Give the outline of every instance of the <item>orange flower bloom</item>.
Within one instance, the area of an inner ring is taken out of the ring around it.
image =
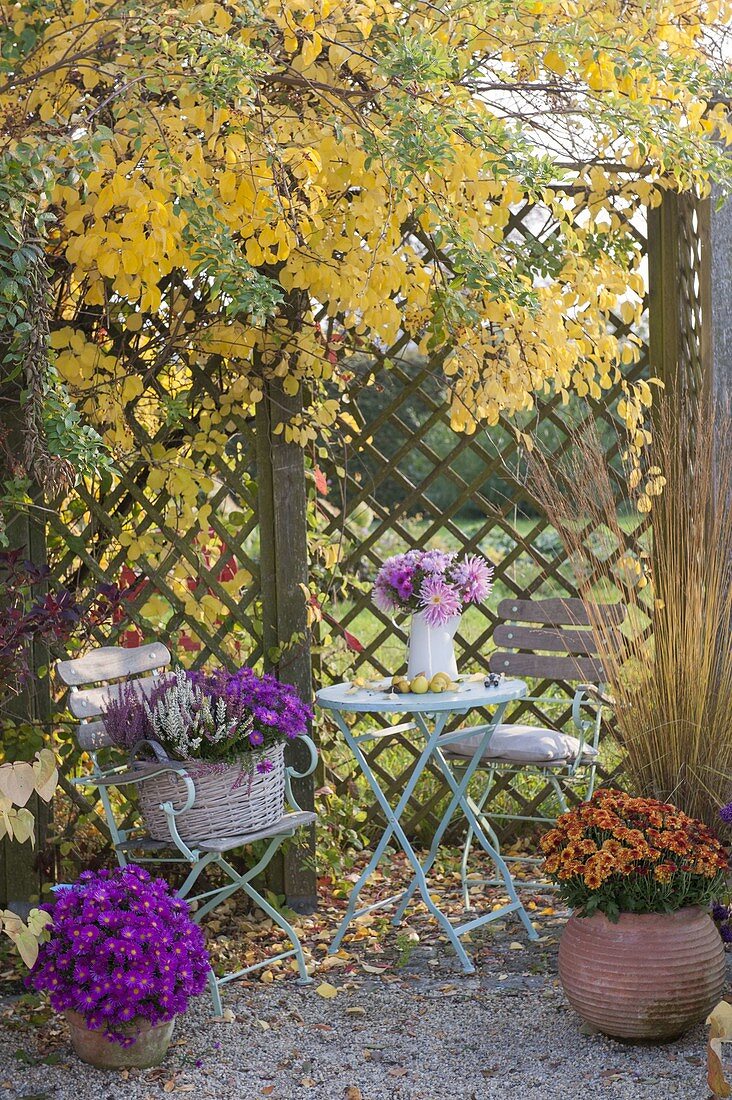
[[[562,885],[562,894],[574,907],[581,907],[587,891],[597,890],[606,882],[611,898],[615,880],[623,880],[623,890],[633,890],[635,878],[649,884],[658,883],[658,904],[663,903],[666,894],[659,889],[681,873],[697,878],[695,882],[686,880],[681,896],[709,900],[707,880],[719,879],[728,866],[727,856],[720,842],[704,824],[694,820],[672,806],[652,799],[636,798],[615,790],[600,790],[588,801],[561,816],[555,828],[548,831],[542,841],[542,849],[547,856],[544,866],[547,874]],[[654,898],[647,894],[647,885],[637,899],[653,911]],[[604,894],[599,908],[605,904]]]

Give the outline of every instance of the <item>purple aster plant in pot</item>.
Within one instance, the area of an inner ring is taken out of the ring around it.
[[[138,788],[141,813],[150,836],[157,840],[181,840],[184,844],[256,832],[276,822],[284,812],[285,778],[284,752],[288,743],[306,732],[313,713],[290,685],[284,684],[271,675],[258,675],[247,666],[233,673],[221,668],[210,672],[176,669],[145,697],[129,685],[109,701],[102,717],[112,743],[129,752],[132,764],[142,772]]]
[[[486,600],[492,588],[493,568],[481,555],[470,554],[460,557],[455,553],[436,550],[414,550],[386,559],[374,582],[373,598],[377,607],[384,612],[411,614],[407,677],[413,678],[423,674],[429,679],[438,673],[444,673],[453,679],[458,675],[454,648],[454,637],[464,609],[468,604],[478,604]]]
[[[101,1069],[156,1066],[165,1057],[172,1035],[176,1017],[186,1012],[190,999],[204,991],[210,967],[202,931],[191,919],[187,903],[173,894],[166,882],[131,864],[122,869],[83,872],[75,884],[57,888],[54,900],[44,905],[51,918],[37,959],[27,979],[28,986],[48,993],[52,1007],[67,1017],[74,1051],[84,1061]]]

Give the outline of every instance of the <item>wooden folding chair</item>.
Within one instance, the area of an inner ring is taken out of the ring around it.
[[[211,970],[209,985],[216,1015],[222,1012],[220,986],[280,959],[295,957],[301,982],[310,982],[299,938],[289,922],[253,886],[284,840],[293,836],[297,829],[313,824],[316,814],[301,810],[293,795],[291,781],[309,775],[317,764],[317,751],[310,737],[302,737],[310,750],[310,760],[304,773],[286,768],[286,799],[291,808],[278,822],[259,831],[220,839],[202,837],[194,842],[183,842],[176,825],[176,816],[194,805],[196,795],[194,779],[178,761],[165,762],[141,770],[127,765],[103,767],[99,761],[100,751],[111,746],[101,715],[107,701],[131,683],[135,691],[146,696],[157,686],[172,657],[161,642],[133,648],[103,647],[77,659],[59,662],[56,667],[59,678],[69,687],[68,706],[73,716],[81,720],[76,734],[79,746],[91,757],[92,773],[73,779],[74,783],[98,788],[118,864],[125,867],[129,854],[135,852],[135,863],[187,863],[191,869],[177,893],[193,904],[193,918],[198,922],[223,901],[240,889],[284,931],[292,944],[291,949],[219,978]],[[164,772],[176,772],[188,795],[183,806],[175,810],[171,801],[161,804],[170,834],[169,842],[153,839],[137,828],[121,828],[116,820],[109,794],[111,787],[131,786]],[[269,842],[257,864],[241,875],[224,857],[224,853],[260,841]],[[208,868],[220,869],[227,881],[221,886],[190,895],[200,875]]]
[[[497,612],[504,622],[496,627],[493,636],[498,649],[490,656],[490,672],[538,681],[540,690],[553,682],[578,682],[572,699],[558,693],[531,695],[521,698],[521,706],[527,703],[543,708],[558,706],[571,721],[571,735],[567,735],[560,725],[555,727],[513,723],[499,725],[481,763],[481,770],[487,774],[487,781],[475,805],[480,824],[500,849],[500,843],[490,821],[505,820],[550,825],[557,816],[484,811],[499,779],[529,773],[549,784],[562,813],[568,809],[566,790],[580,787],[582,798],[589,799],[595,788],[603,705],[611,703],[603,688],[604,675],[586,605],[577,598],[535,600],[503,599]],[[495,880],[468,876],[468,863],[474,835],[469,827],[463,850],[461,870],[464,901],[468,906],[470,886],[500,884]],[[608,605],[601,610],[610,627],[620,625],[626,613],[623,605]],[[445,750],[454,763],[461,754],[468,757],[471,747],[469,737],[464,744],[453,745]],[[539,864],[540,858],[504,855],[506,863]],[[558,756],[547,758],[547,746],[557,745]],[[535,887],[544,884],[531,881],[516,884]],[[532,742],[536,747],[536,757],[532,759]],[[511,759],[511,745],[518,759]]]

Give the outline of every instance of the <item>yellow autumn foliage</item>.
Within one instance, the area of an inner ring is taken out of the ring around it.
[[[554,392],[599,398],[613,386],[625,390],[621,407],[635,447],[643,446],[649,387],[625,382],[624,371],[637,360],[644,289],[640,245],[627,226],[667,188],[708,190],[710,178],[722,175],[730,127],[713,94],[729,84],[729,73],[706,50],[730,20],[729,0],[604,0],[454,0],[440,5],[420,0],[239,0],[161,3],[156,0],[18,0],[5,6],[0,84],[0,157],[39,152],[47,175],[37,200],[54,214],[47,248],[55,305],[51,339],[58,376],[122,465],[146,467],[146,491],[160,494],[160,522],[211,540],[206,502],[216,486],[210,463],[223,454],[239,419],[260,402],[268,377],[294,398],[305,392],[304,408],[283,427],[287,438],[307,446],[329,431],[358,432],[338,395],[348,389],[348,356],[354,351],[384,350],[399,340],[443,361],[453,427],[466,433],[532,407],[538,395]],[[167,560],[157,532],[130,527],[117,533],[129,559]],[[516,234],[513,218],[529,204],[525,234]],[[213,376],[224,399],[215,401],[205,382]],[[209,620],[216,611],[199,599],[200,613]],[[607,324],[611,312],[623,319],[620,331]],[[179,429],[173,441],[162,429],[173,422]]]

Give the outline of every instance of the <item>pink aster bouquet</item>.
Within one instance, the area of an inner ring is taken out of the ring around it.
[[[462,613],[466,605],[482,603],[488,596],[492,588],[494,570],[481,555],[467,555],[459,559],[456,553],[436,550],[422,551],[417,549],[386,559],[374,582],[373,596],[376,607],[385,612],[422,613],[427,624],[432,627],[441,626]]]

